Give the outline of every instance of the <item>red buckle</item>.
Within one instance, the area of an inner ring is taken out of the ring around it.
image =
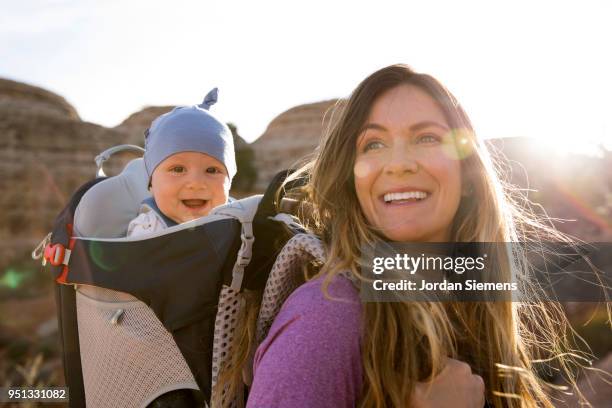
[[[50,264],[54,266],[58,266],[62,265],[65,257],[66,249],[62,244],[57,243],[53,245],[49,244],[45,247],[44,253],[44,257]]]

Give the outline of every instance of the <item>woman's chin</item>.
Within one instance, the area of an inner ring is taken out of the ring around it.
[[[413,230],[407,230],[400,228],[392,228],[388,229],[383,229],[381,232],[384,238],[390,241],[397,242],[421,242],[423,239],[423,235]]]
[[[395,242],[444,242],[448,241],[447,235],[439,231],[433,231],[429,229],[423,228],[413,225],[400,226],[394,225],[380,230],[380,232],[387,240]]]

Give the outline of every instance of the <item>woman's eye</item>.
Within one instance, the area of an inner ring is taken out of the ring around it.
[[[170,171],[174,173],[184,173],[186,170],[184,166],[175,166],[171,168]]]
[[[426,143],[424,144],[431,143],[436,143],[440,141],[440,137],[436,136],[438,135],[428,134],[424,134],[426,135],[419,136],[417,139],[417,143]]]
[[[374,140],[376,141],[371,141],[365,144],[365,145],[363,148],[363,152],[366,152],[373,149],[378,149],[382,147],[384,147],[384,145],[382,142],[378,141]]]

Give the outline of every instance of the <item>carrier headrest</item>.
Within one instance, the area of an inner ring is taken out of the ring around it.
[[[115,238],[125,236],[129,222],[137,216],[142,201],[150,196],[148,189],[148,178],[143,159],[139,158],[129,162],[121,173],[98,183],[85,193],[76,209],[73,228],[75,235],[83,237],[102,238]]]

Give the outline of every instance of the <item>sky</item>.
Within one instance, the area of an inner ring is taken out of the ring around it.
[[[151,105],[188,105],[200,102],[211,87],[220,87],[219,102],[212,108],[220,117],[237,125],[240,134],[249,142],[260,136],[274,117],[296,105],[346,96],[370,73],[392,63],[405,63],[418,71],[435,75],[457,96],[483,137],[527,136],[537,138],[543,145],[581,150],[591,143],[603,143],[612,150],[612,84],[611,75],[612,5],[608,0],[558,1],[393,1],[226,1],[58,0],[0,0],[0,76],[36,85],[61,95],[76,108],[82,119],[109,127],[117,125],[132,113]]]

